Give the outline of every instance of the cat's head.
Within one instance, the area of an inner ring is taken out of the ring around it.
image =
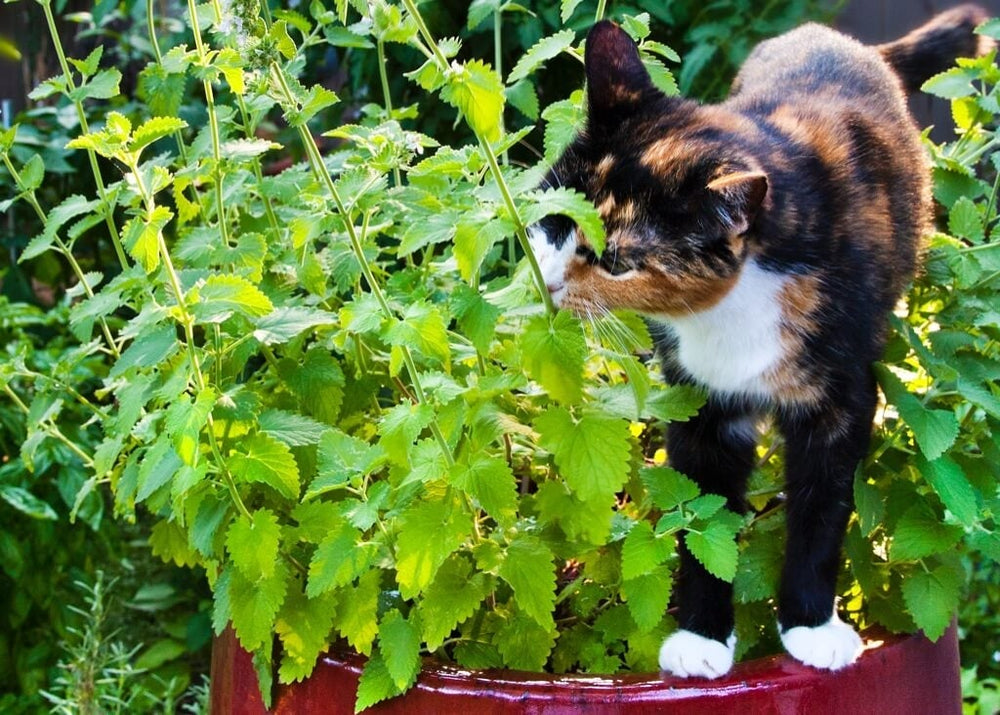
[[[600,211],[607,231],[606,248],[599,258],[577,226],[565,216],[552,215],[530,228],[529,236],[555,304],[587,316],[621,308],[662,316],[679,315],[708,308],[729,292],[748,253],[748,234],[767,193],[767,179],[752,160],[726,136],[725,127],[717,126],[712,108],[662,94],[651,81],[634,42],[623,30],[608,21],[596,24],[587,38],[585,55],[588,111],[587,125],[547,174],[545,185],[571,187],[585,194]]]

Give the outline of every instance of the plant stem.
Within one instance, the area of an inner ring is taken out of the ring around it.
[[[228,248],[230,244],[226,222],[223,189],[223,183],[224,175],[221,169],[221,144],[219,126],[211,81],[207,78],[202,81],[208,114],[213,152],[213,178],[215,186],[217,220],[224,247]],[[201,62],[207,65],[206,52],[200,33],[196,8],[194,0],[188,0],[188,8],[198,56]],[[214,3],[215,10],[218,16],[219,7]]]
[[[477,137],[486,155],[491,173],[498,186],[510,217],[514,222],[517,237],[528,260],[539,293],[548,313],[555,313],[555,308],[545,284],[539,265],[530,245],[524,224],[520,217],[509,188],[503,175],[492,147],[487,139],[477,133]],[[425,42],[431,49],[440,69],[446,74],[449,70],[449,66],[434,37],[430,34],[424,21],[412,0],[402,0],[405,7],[414,20]]]
[[[71,451],[80,458],[86,467],[93,468],[94,464],[93,460],[89,455],[84,452],[57,427],[50,419],[37,424],[38,428],[64,444]],[[6,382],[0,385],[9,397],[26,415],[30,414],[29,408],[11,388]]]
[[[392,102],[386,67],[386,61],[384,49],[384,43],[380,38],[376,44],[377,54],[377,61],[383,94],[384,106],[386,111],[387,117],[391,119],[393,110]],[[401,186],[401,174],[398,166],[394,166],[393,171],[394,186]]]
[[[606,8],[606,0],[599,0],[596,11],[595,16],[595,23],[601,21],[604,17],[605,12]]]
[[[87,152],[103,210],[105,222],[119,261],[123,270],[127,270],[129,266],[113,216],[113,208],[108,202],[106,189],[94,150],[87,148]],[[57,29],[51,6],[51,0],[38,0],[43,9],[54,47],[56,51],[68,90],[72,93],[76,88]],[[82,134],[89,134],[89,127],[81,100],[72,100],[75,107]]]

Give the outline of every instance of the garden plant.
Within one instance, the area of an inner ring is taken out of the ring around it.
[[[33,229],[17,254],[18,265],[61,284],[51,309],[0,296],[0,439],[10,457],[0,468],[0,508],[47,523],[57,516],[46,499],[63,498],[75,520],[98,526],[108,494],[117,520],[148,525],[153,554],[207,575],[216,634],[230,625],[253,658],[266,702],[275,684],[305,679],[330,644],[368,655],[357,695],[358,710],[408,690],[427,654],[468,667],[587,672],[654,671],[660,642],[676,626],[668,610],[677,538],[716,576],[735,582],[739,658],[778,651],[772,613],[782,551],[781,444],[767,438],[751,483],[752,514],[739,517],[664,463],[662,424],[690,418],[705,400],[696,388],[663,384],[644,322],[628,313],[578,318],[553,309],[526,239],[526,227],[553,212],[572,217],[599,251],[604,230],[594,207],[570,189],[537,189],[541,175],[582,124],[583,92],[554,97],[549,68],[559,63],[581,84],[584,29],[608,14],[632,35],[656,84],[674,94],[676,53],[651,33],[657,10],[566,0],[538,11],[500,0],[475,0],[468,7],[464,40],[434,32],[437,3],[342,0],[278,10],[252,0],[190,1],[170,19],[146,3],[151,59],[132,79],[106,59],[102,43],[82,58],[65,56],[52,0],[38,0],[62,69],[31,92],[48,109],[0,134],[0,155],[11,191],[0,207]],[[930,238],[924,269],[893,319],[894,337],[877,373],[884,394],[870,456],[857,475],[841,585],[842,609],[856,623],[941,637],[951,622],[971,571],[1000,562],[1000,297],[1000,252],[997,241],[999,71],[992,53],[934,77],[925,90],[952,101],[958,139],[932,150],[941,231]],[[510,63],[502,39],[520,14],[546,30]],[[69,159],[90,177],[82,190],[59,196],[49,182]],[[677,74],[688,89],[701,71],[696,53]],[[492,57],[469,47],[493,23]],[[5,571],[19,537],[0,528]],[[46,125],[65,147],[45,148],[38,138]],[[123,82],[135,80],[139,102],[122,95]],[[995,20],[979,31],[1000,38]]]

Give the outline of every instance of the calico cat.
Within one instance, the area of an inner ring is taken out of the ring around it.
[[[588,34],[585,53],[588,111],[586,126],[548,173],[545,185],[573,187],[595,203],[607,227],[607,247],[599,257],[568,218],[552,215],[530,229],[531,241],[555,305],[586,315],[627,308],[644,314],[652,328],[667,382],[703,385],[710,397],[695,419],[668,426],[667,449],[671,466],[698,482],[702,491],[725,495],[729,509],[744,513],[746,484],[755,460],[756,423],[769,414],[785,437],[787,547],[778,602],[779,632],[785,649],[803,664],[835,670],[854,662],[863,646],[858,634],[836,616],[835,597],[839,555],[852,504],[852,478],[867,449],[878,394],[872,367],[885,346],[888,316],[915,271],[921,236],[929,230],[931,207],[928,164],[904,95],[960,56],[978,51],[973,28],[987,17],[982,9],[968,4],[945,13],[896,42],[871,48],[826,27],[809,24],[757,46],[740,71],[727,101],[711,107],[663,94],[653,86],[633,41],[615,23],[598,22]],[[679,676],[719,677],[731,668],[735,646],[732,586],[709,574],[679,539],[680,573],[675,593],[680,628],[661,646],[660,667]]]

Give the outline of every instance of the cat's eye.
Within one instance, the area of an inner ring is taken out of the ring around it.
[[[622,275],[631,271],[633,267],[629,261],[623,259],[619,252],[613,248],[605,249],[597,264],[606,272],[614,276]]]

